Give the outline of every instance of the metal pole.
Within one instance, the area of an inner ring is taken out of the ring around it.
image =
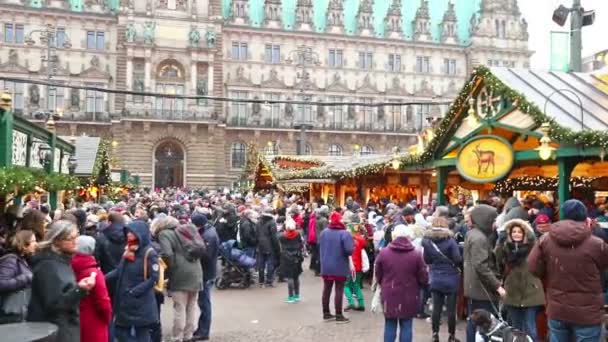
[[[584,130],[585,126],[584,125],[584,107],[581,98],[573,91],[569,89],[557,89],[546,98],[543,110],[543,113],[547,116],[546,108],[552,96],[560,92],[563,96],[563,93],[569,93],[575,96],[579,105],[580,115],[581,126],[581,130]]]
[[[573,5],[571,11],[571,30],[570,63],[570,70],[574,72],[582,72],[582,13],[581,0],[573,0]]]

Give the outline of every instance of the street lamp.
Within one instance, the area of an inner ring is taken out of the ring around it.
[[[578,72],[582,71],[582,28],[593,24],[595,20],[595,10],[586,11],[581,6],[581,0],[574,0],[571,9],[561,5],[553,12],[552,20],[560,26],[564,26],[569,15],[571,12],[571,29],[570,33],[571,37],[570,44],[570,67],[571,71]]]
[[[51,162],[52,155],[51,151],[51,147],[46,143],[42,143],[39,147],[38,154],[40,164],[45,168],[45,171],[48,167],[48,166]]]
[[[310,76],[307,68],[312,65],[320,66],[320,56],[309,47],[302,45],[297,47],[297,49],[289,52],[289,58],[285,59],[288,64],[293,63],[293,60],[296,59],[296,67],[301,68],[301,72],[297,73],[297,78],[300,79],[300,94],[303,101],[310,102],[310,96],[305,96],[306,89]],[[306,154],[306,131],[313,128],[312,118],[306,118],[305,113],[309,107],[311,112],[310,104],[301,104],[302,111],[294,123],[294,128],[300,130],[300,136],[297,143],[297,155],[302,155]]]
[[[471,97],[469,100],[469,108],[467,114],[468,114],[467,118],[467,122],[469,126],[474,127],[478,125],[479,121],[476,116],[476,113],[474,108],[475,104],[475,99]]]
[[[45,123],[46,128],[50,131],[54,131],[56,122],[60,120],[62,117],[61,113],[52,111],[48,112],[38,112],[34,113],[34,118],[38,120],[43,120]]]
[[[399,170],[401,164],[400,157],[400,152],[398,147],[394,147],[396,148],[393,148],[393,158],[391,162],[391,165],[394,170]]]
[[[543,135],[540,140],[540,146],[536,149],[539,153],[539,157],[543,160],[547,160],[552,157],[556,149],[550,145],[552,139],[549,137],[550,127],[550,123],[543,123],[541,127],[541,132],[542,130]]]
[[[554,91],[546,98],[544,105],[543,112],[547,117],[547,106],[550,100],[555,94],[559,93],[563,95],[565,95],[562,93],[568,93],[573,95],[577,100],[579,106],[580,116],[581,126],[581,130],[584,130],[584,107],[581,99],[579,95],[573,91],[569,89],[558,89]]]
[[[73,153],[69,158],[68,161],[68,166],[69,174],[72,175],[74,174],[76,169],[78,165],[77,159]]]

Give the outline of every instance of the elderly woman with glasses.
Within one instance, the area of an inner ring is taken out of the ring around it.
[[[44,241],[38,244],[39,252],[33,259],[32,266],[33,272],[32,291],[27,320],[37,322],[49,322],[58,326],[56,340],[64,342],[80,342],[80,333],[79,306],[81,301],[95,285],[95,272],[77,282],[71,266],[71,258],[76,252],[76,240],[79,235],[76,225],[69,221],[60,220],[51,224],[46,232]]]

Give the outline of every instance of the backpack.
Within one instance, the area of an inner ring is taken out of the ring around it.
[[[204,241],[196,229],[191,226],[180,226],[175,229],[175,233],[181,246],[187,260],[191,262],[206,258],[207,251],[206,249],[206,245]]]
[[[157,281],[154,285],[154,291],[162,293],[166,287],[165,272],[167,266],[165,262],[159,256],[158,260],[159,270],[159,276]],[[143,264],[144,272],[144,279],[145,281],[148,277],[147,271],[148,257],[151,251],[155,250],[151,247],[145,252]]]

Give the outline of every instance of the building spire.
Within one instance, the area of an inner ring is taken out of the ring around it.
[[[373,5],[372,0],[362,0],[359,8],[357,16],[358,28],[359,34],[363,36],[374,36],[373,17]]]
[[[343,10],[344,12],[343,0],[330,0],[329,7],[327,15],[327,29],[329,33],[344,33],[344,15]]]
[[[414,36],[414,40],[419,41],[431,41],[430,23],[430,19],[429,8],[428,0],[421,0],[421,4],[416,13],[415,19],[413,20]]]
[[[264,5],[264,9],[265,19],[264,19],[266,27],[271,28],[281,28],[282,7],[281,0],[265,0]]]
[[[390,6],[385,19],[385,25],[387,37],[395,39],[402,38],[403,34],[402,23],[401,0],[393,0]]]
[[[457,27],[457,18],[455,10],[455,5],[451,0],[448,5],[448,8],[444,15],[441,25],[442,30],[441,35],[441,41],[444,43],[454,44],[458,42]]]
[[[313,5],[311,0],[298,0],[296,6],[296,29],[304,31],[311,31],[313,28]]]

